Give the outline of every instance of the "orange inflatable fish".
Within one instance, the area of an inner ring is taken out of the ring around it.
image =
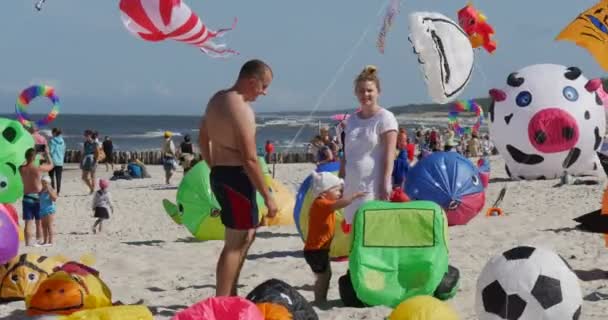
[[[28,315],[35,315],[54,314],[69,315],[80,310],[101,308],[112,306],[111,297],[111,291],[103,281],[99,278],[99,272],[92,268],[80,263],[74,262],[69,262],[54,270],[56,271],[40,284],[38,289],[32,296],[26,297],[26,305]]]

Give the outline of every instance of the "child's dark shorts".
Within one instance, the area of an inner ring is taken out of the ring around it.
[[[329,251],[328,249],[321,249],[317,250],[304,250],[304,257],[306,261],[311,268],[314,273],[323,273],[327,271],[330,266]]]

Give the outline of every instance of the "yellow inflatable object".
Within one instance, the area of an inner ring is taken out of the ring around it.
[[[286,186],[274,179],[270,178],[270,187],[279,210],[277,214],[274,218],[268,218],[264,216],[267,214],[267,208],[264,206],[260,208],[260,215],[263,216],[261,225],[266,226],[275,226],[294,225],[294,221],[293,212],[295,204],[295,195]]]
[[[559,33],[555,40],[565,40],[573,42],[577,45],[586,49],[595,59],[604,70],[608,70],[608,33],[606,29],[606,13],[608,10],[608,1],[603,0],[592,7],[583,12],[579,15]]]
[[[63,257],[48,257],[35,254],[21,254],[10,261],[6,264],[0,266],[0,302],[7,302],[24,300],[26,296],[34,294],[40,283],[46,279],[52,273],[54,268],[60,266],[68,260]]]
[[[154,320],[153,315],[147,307],[142,305],[130,305],[126,306],[116,306],[100,308],[96,309],[79,311],[67,316],[45,317],[44,320]]]
[[[334,234],[330,249],[330,257],[335,258],[340,258],[349,256],[353,240],[353,232],[345,233],[342,227],[343,222],[344,224],[343,210],[336,211]],[[304,239],[305,241],[308,234],[308,229],[310,217],[309,212],[313,201],[312,192],[307,192],[304,198],[299,221],[301,230]]]
[[[45,280],[41,282],[35,293],[31,296],[26,296],[26,305],[28,315],[60,314],[65,315],[69,315],[77,311],[88,309],[94,309],[112,306],[112,302],[111,291],[103,281],[99,278],[99,272],[92,268],[80,263],[74,262],[68,262],[60,267]]]
[[[459,320],[459,318],[455,311],[447,304],[431,296],[416,296],[406,300],[397,306],[389,316],[388,320]]]

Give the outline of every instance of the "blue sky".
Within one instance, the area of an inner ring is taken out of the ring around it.
[[[457,10],[465,5],[467,1],[439,0],[403,0],[402,11],[388,36],[386,53],[381,55],[374,44],[382,21],[376,14],[386,0],[314,0],[302,1],[280,0],[187,0],[188,5],[196,11],[207,26],[217,28],[230,26],[235,15],[239,20],[236,29],[222,38],[233,48],[241,52],[240,56],[227,59],[212,59],[200,53],[196,48],[173,41],[152,43],[133,37],[122,25],[117,0],[47,0],[41,12],[34,11],[34,0],[4,0],[0,12],[0,113],[12,113],[15,100],[20,90],[32,83],[55,85],[62,100],[62,112],[93,114],[200,114],[211,95],[217,90],[231,85],[243,62],[252,58],[262,58],[274,68],[275,78],[268,95],[254,104],[257,111],[311,110],[351,51],[357,41],[371,23],[371,29],[321,104],[320,111],[356,107],[352,84],[353,77],[367,64],[377,64],[383,83],[381,104],[385,106],[430,102],[419,66],[408,41],[407,15],[414,11],[437,11],[455,20]],[[554,38],[566,24],[597,1],[580,1],[518,0],[501,1],[479,0],[473,4],[485,13],[497,32],[498,50],[492,57],[482,50],[476,53],[476,72],[461,99],[487,95],[488,88],[503,85],[507,74],[524,66],[539,63],[554,63],[579,66],[588,77],[605,76],[604,72],[585,50],[569,42],[555,42]],[[44,102],[32,105],[33,112],[46,112]]]

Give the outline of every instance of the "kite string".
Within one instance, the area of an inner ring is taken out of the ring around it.
[[[342,64],[337,70],[329,84],[318,98],[316,103],[314,107],[307,117],[310,118],[320,107],[323,101],[327,95],[333,87],[344,70],[345,70],[346,66],[354,56],[373,26],[374,22],[370,22],[370,23],[363,32],[351,50],[349,54]],[[286,152],[289,153],[293,148],[295,142],[300,135],[306,125],[307,124],[302,124],[299,129],[290,142],[288,148]],[[385,6],[389,4],[390,0],[386,0],[384,5],[381,5],[374,19],[374,21],[381,15]]]

